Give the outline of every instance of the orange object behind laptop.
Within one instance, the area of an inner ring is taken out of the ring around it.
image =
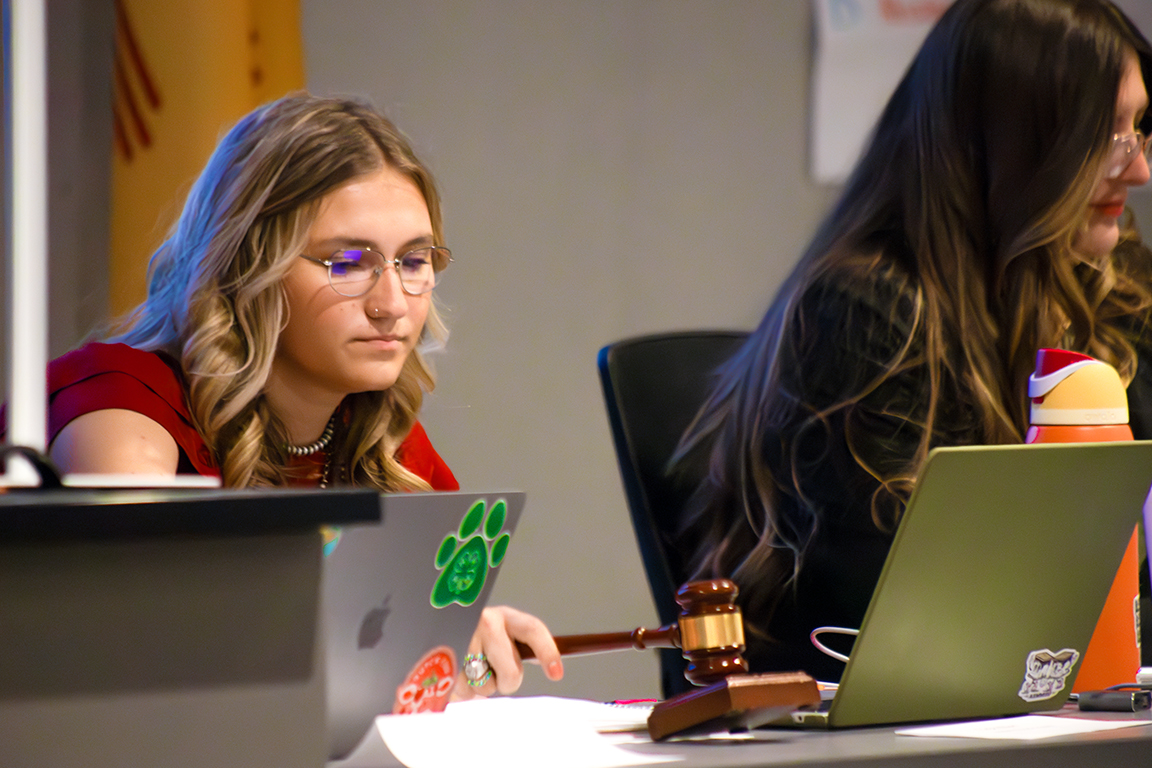
[[[1031,427],[1025,439],[1029,443],[1099,442],[1132,440],[1124,385],[1114,367],[1086,355],[1057,349],[1040,349],[1037,355],[1036,369],[1029,382],[1029,396],[1031,400]],[[1138,526],[1134,531],[1087,649],[1073,688],[1074,692],[1103,689],[1112,685],[1134,682],[1140,663],[1137,616],[1139,592]]]

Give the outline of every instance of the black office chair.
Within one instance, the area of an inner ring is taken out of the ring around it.
[[[740,331],[682,331],[636,337],[605,346],[599,351],[598,366],[624,489],[641,555],[661,624],[676,622],[680,610],[673,596],[688,576],[686,565],[670,544],[686,500],[699,478],[671,477],[666,470],[671,456],[712,385],[714,371],[738,350],[748,335]],[[690,688],[683,675],[685,663],[677,650],[660,650],[662,691],[666,697]]]

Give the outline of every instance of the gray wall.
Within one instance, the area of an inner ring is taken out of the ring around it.
[[[47,3],[49,29],[49,233],[51,293],[52,299],[49,321],[49,355],[60,355],[105,321],[108,310],[108,253],[110,207],[96,203],[108,200],[111,169],[111,131],[112,91],[110,80],[100,75],[112,70],[115,19],[111,2],[93,2],[89,0],[52,0]]]
[[[367,95],[405,130],[436,173],[445,199],[446,239],[458,256],[439,291],[453,331],[447,350],[437,360],[440,384],[422,416],[434,443],[467,488],[517,487],[529,492],[529,506],[496,587],[496,598],[539,614],[555,632],[572,633],[651,627],[655,617],[628,517],[596,373],[596,353],[605,343],[636,334],[683,328],[753,326],[832,196],[806,179],[806,111],[810,42],[807,2],[568,2],[305,0],[303,21],[310,89]],[[569,660],[565,682],[555,687],[531,669],[525,691],[606,699],[657,694],[656,658],[631,652]]]

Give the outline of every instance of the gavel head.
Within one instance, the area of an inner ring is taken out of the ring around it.
[[[734,602],[739,590],[734,583],[726,579],[688,582],[678,590],[676,599],[682,610],[678,621],[681,649],[689,663],[684,676],[694,685],[703,686],[716,682],[734,673],[749,672],[748,664],[741,654],[745,649],[742,614]]]

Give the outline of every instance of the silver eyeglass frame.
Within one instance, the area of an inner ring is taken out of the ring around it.
[[[1143,154],[1147,159],[1152,145],[1149,141],[1149,136],[1138,130],[1128,134],[1114,134],[1112,138],[1112,146],[1105,173],[1105,178],[1109,180],[1119,178],[1130,166],[1135,159],[1137,154]],[[1125,150],[1124,155],[1119,154],[1121,147]]]
[[[417,296],[431,293],[439,283],[439,276],[453,260],[450,249],[442,246],[426,246],[410,250],[395,258],[390,259],[378,250],[366,247],[346,248],[334,252],[331,257],[323,259],[300,254],[301,258],[325,267],[327,272],[329,285],[338,295],[350,298],[360,297],[371,291],[379,281],[384,271],[382,268],[373,270],[374,277],[361,292],[350,294],[341,291],[333,279],[332,268],[337,262],[334,257],[347,251],[358,251],[375,253],[382,259],[385,265],[391,264],[395,270],[403,291],[408,295]],[[401,261],[410,255],[425,251],[430,251],[434,280],[433,284],[428,290],[417,293],[412,291],[405,285],[401,270]]]

